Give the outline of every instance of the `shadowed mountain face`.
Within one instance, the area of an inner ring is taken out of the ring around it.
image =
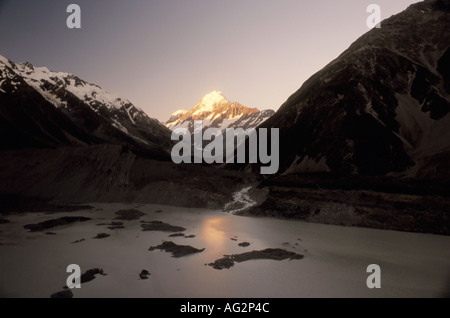
[[[81,145],[92,144],[101,140],[91,136],[83,131],[72,122],[64,113],[57,109],[24,81],[21,77],[16,77],[15,82],[7,83],[3,82],[2,90],[10,91],[9,95],[0,92],[0,141],[2,149],[17,149],[33,147],[55,147],[63,145]],[[25,108],[21,105],[27,105]]]
[[[0,55],[0,119],[1,125],[0,148],[5,149],[18,149],[30,147],[51,147],[105,143],[121,145],[154,156],[167,159],[170,146],[170,131],[156,120],[151,118],[128,101],[109,93],[97,86],[86,82],[71,74],[51,71],[44,67],[35,67],[28,63],[16,64]]]
[[[155,160],[146,156],[139,155],[123,146],[103,144],[80,147],[59,147],[55,149],[31,149],[0,151],[1,158],[0,165],[0,205],[4,207],[10,205],[16,206],[18,202],[27,201],[23,197],[30,197],[30,211],[35,208],[34,198],[55,200],[59,202],[148,202],[175,206],[221,208],[230,200],[230,194],[239,189],[246,183],[254,183],[256,178],[252,175],[196,165],[175,165],[171,161]]]
[[[355,173],[365,175],[384,175],[390,173],[400,173],[409,177],[449,178],[450,164],[450,31],[450,2],[430,0],[413,5],[403,12],[384,21],[380,29],[374,29],[361,37],[336,59],[312,77],[282,105],[278,112],[261,126],[280,128],[280,170],[287,173],[306,172],[324,172]]]

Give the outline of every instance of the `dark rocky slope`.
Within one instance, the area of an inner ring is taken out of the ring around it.
[[[4,198],[9,196],[13,200],[20,200],[20,196],[34,197],[62,202],[136,202],[166,204],[175,206],[220,208],[231,199],[232,193],[248,182],[255,182],[255,175],[216,169],[199,165],[176,165],[169,161],[156,160],[137,154],[123,146],[106,144],[80,147],[60,147],[56,149],[30,149],[2,151],[0,165],[0,191]]]
[[[450,179],[450,87],[449,83],[450,71],[450,6],[448,0],[429,0],[412,5],[405,11],[383,21],[381,29],[374,29],[362,36],[337,58],[313,76],[281,106],[277,113],[265,122],[262,127],[280,128],[281,170],[286,173],[307,172],[336,172],[346,174],[379,175],[393,174],[417,178],[433,178]]]

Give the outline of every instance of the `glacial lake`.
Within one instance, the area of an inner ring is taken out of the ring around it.
[[[450,296],[450,237],[442,236],[317,224],[269,218],[243,217],[218,211],[143,204],[90,203],[95,209],[50,214],[42,213],[24,213],[2,216],[11,222],[0,226],[0,297],[47,297],[62,290],[70,273],[65,272],[69,264],[79,264],[82,273],[92,268],[102,268],[107,276],[97,275],[95,279],[72,290],[75,297],[222,297],[226,298],[243,297],[250,298],[269,297],[437,297]],[[207,265],[225,255],[238,254],[268,248],[278,248],[304,255],[300,260],[252,260],[234,264],[232,268],[219,270]],[[30,232],[22,226],[65,216],[85,216],[92,220],[53,228],[40,232]],[[189,245],[205,251],[178,258],[162,250],[149,251],[149,247],[159,245],[165,241],[171,241],[179,245]],[[186,228],[184,234],[193,238],[168,236],[173,233],[157,231],[142,231],[141,221],[159,221]],[[99,224],[115,221],[115,211],[134,208],[146,214],[137,220],[122,221],[125,228],[111,230]],[[369,275],[366,270],[371,263],[381,267],[381,289],[369,289],[365,283]],[[147,280],[140,279],[139,274],[144,268],[151,273]],[[99,232],[111,235],[102,239],[93,239]],[[251,243],[246,247],[238,246],[243,242]]]

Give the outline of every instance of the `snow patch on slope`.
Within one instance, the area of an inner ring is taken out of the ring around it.
[[[179,116],[184,114],[188,111],[186,110],[178,110],[174,112],[174,114],[173,112],[171,116]]]
[[[94,84],[88,83],[69,73],[61,72],[55,72],[51,71],[46,67],[35,67],[28,63],[12,64],[5,58],[0,55],[0,62],[2,62],[23,78],[25,82],[35,89],[45,98],[57,107],[64,106],[61,100],[56,97],[54,93],[48,91],[48,85],[58,89],[62,88],[72,94],[92,107],[94,103],[100,102],[109,108],[119,109],[128,105],[132,105],[130,101],[121,98],[115,94],[110,93]]]

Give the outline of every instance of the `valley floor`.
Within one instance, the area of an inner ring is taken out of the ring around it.
[[[102,269],[106,275],[97,275],[94,280],[83,283],[80,289],[72,289],[74,297],[435,297],[450,296],[450,237],[445,236],[307,223],[299,221],[257,217],[243,217],[219,211],[181,208],[147,204],[91,203],[93,208],[70,212],[36,213],[19,213],[1,216],[0,233],[0,297],[47,297],[64,289],[68,275],[65,270],[70,263],[80,265],[82,274],[93,268]],[[235,262],[234,266],[220,270],[207,265],[227,255],[264,250],[269,247],[305,256],[301,259],[282,260],[264,259]],[[148,249],[170,241],[178,245],[191,246],[204,251],[176,258],[161,249]],[[24,226],[30,224],[56,225],[44,221],[77,216],[91,219],[81,222],[48,228],[31,227],[37,232],[29,232]],[[381,268],[381,289],[370,289],[365,285],[369,275],[366,270],[369,264],[378,264]],[[146,214],[131,220],[117,220],[117,210],[134,209]],[[175,232],[153,231],[142,231],[146,226]],[[139,275],[145,268],[150,274],[147,279],[141,279]],[[182,235],[168,236],[181,231],[174,226],[185,228]]]

